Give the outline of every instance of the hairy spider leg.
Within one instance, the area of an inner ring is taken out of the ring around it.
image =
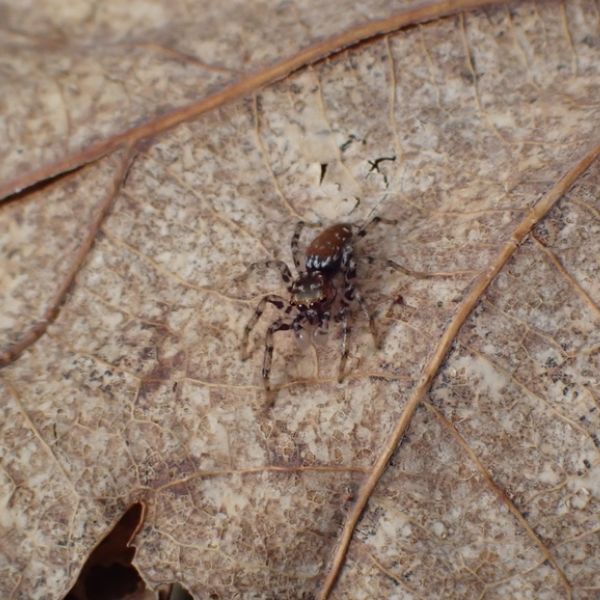
[[[339,365],[338,374],[338,382],[341,383],[344,378],[346,362],[349,354],[348,341],[351,330],[348,320],[348,306],[343,304],[340,309],[340,310],[336,316],[336,321],[342,321],[342,352]]]
[[[296,225],[294,231],[291,241],[291,248],[293,260],[295,266],[298,273],[304,272],[304,256],[302,252],[299,247],[299,240],[303,229],[305,225],[304,221],[299,221]]]
[[[351,327],[348,321],[349,307],[354,300],[358,301],[361,307],[365,312],[369,320],[370,330],[377,345],[377,339],[374,327],[374,321],[367,309],[362,297],[354,286],[353,280],[356,276],[356,264],[353,257],[353,250],[351,245],[347,244],[342,253],[340,269],[344,277],[344,291],[340,303],[340,308],[336,316],[335,320],[342,323],[342,351],[338,373],[338,382],[342,382],[344,377],[347,360],[349,353],[348,341],[351,331]]]
[[[327,309],[322,315],[316,331],[316,335],[323,337],[327,336],[329,329],[330,322],[331,318],[331,311]]]
[[[365,237],[372,227],[378,224],[396,225],[399,221],[395,219],[389,219],[378,216],[376,216],[360,228],[356,235],[358,237]],[[399,270],[406,273],[410,273],[410,272],[391,260],[387,260],[382,263],[386,266],[395,270]],[[368,255],[363,257],[371,264],[375,262],[383,262],[380,260]]]
[[[258,304],[253,315],[245,327],[242,338],[241,351],[241,356],[242,360],[246,360],[250,355],[247,350],[249,334],[252,330],[262,315],[265,309],[267,303],[272,303],[277,309],[283,309],[287,304],[286,313],[289,313],[292,309],[292,307],[287,300],[280,296],[271,294],[262,298]]]
[[[263,367],[262,371],[263,383],[266,391],[270,391],[270,386],[269,379],[271,368],[272,358],[274,347],[273,337],[275,332],[284,331],[292,329],[296,331],[301,328],[300,322],[305,318],[301,312],[291,321],[286,321],[282,318],[278,319],[271,324],[267,330],[265,338],[265,348],[263,360]]]
[[[391,225],[395,225],[399,222],[394,219],[387,219],[379,216],[375,216],[369,222],[362,226],[356,234],[357,237],[364,237],[373,226],[381,223]]]
[[[381,342],[378,335],[373,314],[369,311],[363,298],[359,291],[356,288],[354,291],[354,296],[356,300],[359,304],[366,315],[368,319],[370,332],[373,339],[373,343],[377,349],[381,349]]]
[[[342,306],[348,306],[355,300],[364,312],[369,322],[369,326],[376,348],[380,348],[380,344],[375,325],[375,321],[373,316],[368,309],[362,296],[355,286],[353,281],[356,277],[356,263],[354,259],[352,246],[348,245],[343,251],[340,269],[344,276],[344,292],[341,300]]]
[[[367,261],[371,265],[379,263],[380,268],[387,268],[417,279],[424,279],[432,277],[431,273],[420,271],[413,271],[390,259],[380,259],[369,255],[361,256],[361,258]]]
[[[257,271],[269,268],[274,268],[278,270],[284,283],[289,284],[292,282],[292,274],[287,264],[280,260],[265,260],[251,263],[243,274],[236,279],[244,278],[250,275],[253,271]]]

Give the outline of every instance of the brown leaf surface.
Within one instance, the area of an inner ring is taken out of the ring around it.
[[[490,7],[443,16],[473,3],[437,3],[416,10],[380,3],[269,3],[250,11],[245,3],[213,3],[206,14],[188,5],[107,2],[91,13],[85,3],[47,3],[43,12],[4,7],[3,66],[15,93],[2,96],[8,131],[3,144],[3,194],[29,188],[0,205],[1,521],[0,597],[4,598],[59,598],[71,587],[87,555],[132,501],[146,502],[149,516],[137,540],[136,564],[150,586],[179,580],[198,598],[536,598],[597,598],[600,591],[600,165],[600,10],[596,2],[582,1]],[[233,282],[255,259],[290,259],[289,241],[296,220],[361,222],[374,213],[398,219],[398,225],[374,228],[356,250],[432,276],[420,278],[359,261],[359,285],[385,339],[375,352],[362,314],[354,314],[348,377],[336,384],[340,337],[335,327],[323,346],[303,349],[284,333],[277,337],[272,379],[277,388],[275,404],[268,408],[260,377],[264,331],[277,312],[269,309],[252,337],[253,359],[239,361],[240,332],[262,294],[282,288],[273,273]],[[391,32],[335,53],[337,48],[380,32]],[[277,83],[257,88],[304,65]]]

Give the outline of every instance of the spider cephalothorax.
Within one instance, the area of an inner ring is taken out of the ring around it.
[[[265,309],[267,302],[284,311],[284,315],[272,323],[267,330],[262,374],[265,388],[269,390],[269,380],[273,349],[273,336],[276,331],[292,330],[299,335],[305,323],[327,331],[332,309],[336,307],[335,322],[341,322],[343,327],[342,350],[338,378],[342,382],[348,353],[347,340],[351,329],[348,320],[351,304],[356,301],[366,311],[364,302],[353,282],[356,276],[356,265],[353,256],[352,238],[364,236],[369,225],[379,222],[396,223],[376,216],[368,225],[362,228],[353,236],[353,226],[349,224],[336,224],[326,229],[313,239],[302,255],[297,244],[305,223],[298,222],[291,241],[292,254],[298,277],[294,280],[288,266],[282,261],[269,261],[251,264],[249,271],[261,267],[272,267],[278,269],[290,295],[289,299],[271,294],[264,297],[259,303],[254,314],[245,328],[242,341],[242,358],[247,358],[248,336]],[[338,291],[335,280],[339,273],[343,278],[343,289],[338,301]],[[373,319],[368,315],[372,334],[376,338]]]
[[[311,324],[317,324],[316,320],[310,318],[313,314],[317,317],[331,307],[337,294],[337,291],[331,280],[331,278],[319,271],[309,271],[301,274],[298,278],[294,280],[289,288],[290,294],[290,298],[289,303],[300,311],[307,313],[307,318]]]

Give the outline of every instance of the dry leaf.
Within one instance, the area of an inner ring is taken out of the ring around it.
[[[35,10],[4,6],[3,70],[10,90],[2,99],[6,119],[0,215],[0,362],[2,470],[0,593],[3,598],[59,598],[69,590],[89,553],[132,502],[146,502],[148,518],[136,541],[136,565],[150,587],[180,580],[197,598],[597,598],[600,591],[600,165],[600,8],[592,1],[504,4],[478,9],[484,2],[443,2],[424,5],[280,3],[251,8],[245,3],[213,3],[209,8],[142,2],[52,5]],[[271,378],[278,391],[272,407],[266,401],[260,374],[265,328],[279,313],[269,308],[252,336],[253,359],[242,363],[238,350],[243,327],[264,293],[283,290],[275,272],[238,279],[250,262],[275,258],[291,262],[290,239],[296,221],[362,223],[374,213],[398,220],[397,226],[378,225],[357,246],[360,291],[375,313],[384,348],[375,351],[363,313],[355,311],[347,378],[337,384],[340,333],[335,326],[323,346],[302,348],[287,333],[278,334]],[[387,258],[427,277],[388,270]]]

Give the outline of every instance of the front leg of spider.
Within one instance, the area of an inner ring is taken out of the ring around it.
[[[344,290],[343,297],[341,302],[342,306],[349,306],[353,301],[357,302],[367,317],[369,324],[370,332],[373,338],[375,347],[379,349],[381,346],[379,338],[376,330],[374,317],[369,311],[363,298],[359,291],[355,286],[354,281],[356,278],[356,263],[353,256],[353,250],[352,246],[348,246],[343,253],[340,268],[344,276]]]
[[[342,305],[339,312],[336,317],[336,321],[341,322],[342,324],[342,351],[338,371],[338,383],[342,383],[344,378],[347,359],[349,354],[348,341],[351,330],[348,320],[348,311],[349,309],[347,305]]]
[[[270,377],[272,358],[274,347],[274,334],[279,331],[286,331],[291,329],[298,331],[301,327],[301,322],[303,319],[303,315],[299,314],[291,321],[286,321],[282,318],[278,319],[269,326],[265,338],[265,348],[263,360],[262,376],[264,387],[267,393],[271,392],[270,383]]]
[[[236,278],[236,282],[246,278],[252,273],[256,271],[262,271],[269,268],[276,269],[279,273],[282,279],[285,284],[290,284],[292,280],[292,274],[288,266],[285,262],[278,260],[266,260],[264,261],[256,262],[249,265],[245,272]]]
[[[389,219],[378,216],[375,216],[361,228],[359,230],[356,234],[356,236],[361,238],[367,235],[367,234],[372,227],[378,224],[394,225],[398,225],[398,220],[394,219]]]
[[[257,306],[253,315],[246,325],[242,336],[241,351],[241,356],[242,360],[248,359],[250,355],[248,351],[248,341],[249,335],[252,330],[262,315],[265,309],[267,303],[271,303],[277,308],[281,310],[285,308],[285,312],[288,313],[291,311],[292,307],[287,300],[280,296],[271,294],[262,298]]]
[[[318,344],[322,343],[322,341],[328,336],[329,332],[329,327],[331,318],[331,314],[330,310],[326,310],[323,314],[316,330],[313,336],[313,341]]]
[[[299,274],[303,269],[304,257],[303,253],[300,249],[299,244],[300,237],[305,225],[304,221],[299,221],[296,225],[294,231],[291,241],[291,249],[293,261],[296,269]]]

